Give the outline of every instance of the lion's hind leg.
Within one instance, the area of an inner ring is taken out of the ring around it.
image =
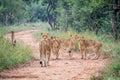
[[[51,54],[50,53],[46,53],[45,64],[46,67],[49,66],[49,62]]]
[[[81,59],[85,58],[84,57],[84,49],[80,49]]]
[[[57,52],[56,55],[56,59],[60,58],[59,57],[59,52]]]
[[[85,61],[86,57],[86,50],[84,50],[83,54],[84,56],[83,58]]]
[[[55,55],[55,59],[58,59],[59,57],[59,49],[57,49]]]
[[[95,56],[96,57],[92,59],[98,59],[100,55],[99,53],[99,49],[101,48],[95,48],[94,50]]]

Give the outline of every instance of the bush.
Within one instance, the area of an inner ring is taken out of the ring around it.
[[[120,59],[118,61],[118,59],[114,61],[108,66],[108,67],[106,71],[102,74],[104,74],[104,80],[120,80],[120,61],[119,63]]]
[[[4,71],[2,70],[12,68],[20,64],[27,62],[32,59],[32,56],[31,51],[28,46],[24,45],[22,45],[24,44],[20,42],[19,44],[18,41],[16,47],[13,47],[10,41],[6,39],[5,40],[2,36],[0,39],[0,65],[1,63],[0,67],[0,71]]]

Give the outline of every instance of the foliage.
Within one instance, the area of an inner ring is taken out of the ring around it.
[[[45,10],[46,6],[42,6],[42,1],[40,0],[41,1],[35,0],[30,0],[32,1],[26,0],[16,0],[18,1],[11,0],[13,1],[9,0],[0,0],[0,24],[5,25],[9,25],[17,23],[33,22],[42,21],[46,21],[46,19]]]
[[[13,1],[9,0],[0,0],[0,21],[1,23],[0,24],[8,25],[9,24],[14,24],[15,18],[16,20],[21,17],[23,17],[19,15],[22,15],[23,10],[22,12],[23,5],[22,7],[21,3],[22,5],[22,1],[20,0],[15,1],[11,0]]]
[[[57,27],[58,28],[66,31],[69,27],[71,27],[77,31],[79,32],[83,31],[88,30],[92,31],[97,34],[111,34],[112,32],[111,23],[112,25],[111,21],[113,10],[113,5],[114,1],[112,0],[19,0],[15,1],[7,0],[0,0],[0,24],[4,25],[8,25],[17,23],[34,22],[47,21],[54,27],[50,27],[53,29]],[[120,30],[119,28],[118,30]],[[47,12],[48,11],[50,12]]]
[[[78,31],[86,31],[84,30],[88,29],[95,32],[97,34],[99,33],[97,32],[102,33],[111,32],[111,26],[110,28],[111,23],[110,18],[111,20],[111,16],[112,12],[111,14],[112,9],[112,5],[105,4],[108,3],[102,0],[91,0],[93,1],[85,0],[87,1],[81,0],[64,0],[66,1],[62,0],[64,1],[58,2],[61,3],[60,7],[58,7],[58,10],[60,10],[59,12],[61,15],[60,14],[57,20],[58,20],[58,25],[66,27],[66,17],[67,15],[68,23],[68,27],[72,27],[74,29]],[[63,4],[64,4],[70,9],[67,9],[67,13],[66,14],[66,9],[65,9]],[[64,7],[61,7],[62,6]]]
[[[27,1],[23,2],[24,4],[24,11],[25,9],[24,14],[24,18],[25,18],[27,22],[33,22],[44,21],[48,20],[46,18],[46,10],[45,12],[46,6],[43,5],[41,0],[40,1],[34,0],[36,1],[33,0],[33,2],[31,1]]]
[[[17,41],[17,46],[15,47],[13,47],[10,41],[2,37],[0,37],[0,46],[1,44],[0,49],[0,65],[1,63],[0,67],[0,71],[2,71],[2,70],[11,68],[15,67],[20,64],[23,63],[27,62],[32,59],[32,56],[31,51],[28,46],[24,45],[22,45],[24,44],[20,42],[19,44]]]
[[[22,24],[20,25],[16,24],[12,26],[6,27],[0,27],[0,46],[1,44],[0,49],[0,65],[1,63],[0,67],[0,71],[2,71],[6,69],[12,68],[18,66],[20,64],[22,64],[31,60],[32,59],[33,59],[32,55],[32,51],[30,50],[29,46],[24,45],[23,42],[17,42],[17,43],[16,47],[13,47],[10,40],[4,38],[4,36],[5,34],[10,32],[13,31],[18,31],[32,29],[42,28],[41,26],[45,25],[45,23],[31,23],[29,24],[25,23],[27,24]]]
[[[119,64],[120,59],[120,58],[116,60],[111,63],[111,65],[109,65],[106,71],[104,71],[103,75],[104,73],[104,80],[110,80],[108,79],[113,80],[119,80],[120,78],[120,62]]]

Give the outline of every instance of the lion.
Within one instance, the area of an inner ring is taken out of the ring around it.
[[[74,35],[70,35],[69,43],[68,52],[71,53],[71,51],[75,50],[75,43],[77,35],[73,34]]]
[[[49,64],[50,57],[51,55],[51,51],[52,45],[51,38],[48,37],[48,33],[47,36],[45,33],[44,36],[42,32],[41,34],[43,38],[40,42],[39,45],[40,59],[41,68],[42,67],[47,67]]]
[[[75,51],[75,47],[76,35],[75,34],[71,35],[70,34],[70,39],[62,40],[61,47],[69,53],[69,56],[71,60],[73,55],[72,52],[74,49]]]
[[[44,32],[41,33],[42,39],[47,39],[49,37],[48,33]]]
[[[81,37],[79,37],[77,38],[80,51],[82,57],[80,58],[82,59],[86,59],[86,54],[87,50],[91,50],[95,53],[96,57],[93,59],[98,59],[100,55],[99,52],[100,48],[102,47],[102,43],[98,42],[100,41],[94,40],[85,40],[83,36]]]
[[[58,59],[59,55],[59,53],[61,42],[59,38],[57,37],[51,37],[52,41],[52,52],[54,56],[55,54],[55,59]]]
[[[60,45],[61,49],[62,49],[66,51],[67,51],[67,49],[69,46],[70,39],[61,39],[61,47]]]

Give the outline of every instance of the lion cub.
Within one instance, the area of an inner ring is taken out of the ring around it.
[[[62,40],[61,43],[61,48],[62,48],[68,52],[69,54],[70,59],[71,59],[73,55],[72,52],[74,49],[75,51],[75,45],[76,35],[72,34],[74,35],[70,35],[70,38],[65,40]]]
[[[90,49],[90,50],[94,51],[94,52],[96,55],[97,56],[93,59],[98,59],[100,55],[99,52],[100,48],[102,47],[102,43],[98,42],[100,41],[92,40],[85,40],[83,36],[81,37],[77,37],[79,47],[81,55],[82,55],[81,59],[84,59],[82,58],[86,59],[86,51]]]
[[[39,45],[40,57],[40,63],[42,68],[44,66],[45,67],[49,65],[49,62],[51,54],[51,49],[52,45],[51,38],[48,37],[48,33],[41,33],[42,38],[44,38],[40,41]]]
[[[49,38],[49,37],[48,33],[44,32],[41,33],[42,39],[46,40],[45,39]]]
[[[52,52],[54,56],[55,54],[55,59],[58,59],[59,55],[60,46],[61,42],[59,38],[57,37],[51,37],[52,41]]]

